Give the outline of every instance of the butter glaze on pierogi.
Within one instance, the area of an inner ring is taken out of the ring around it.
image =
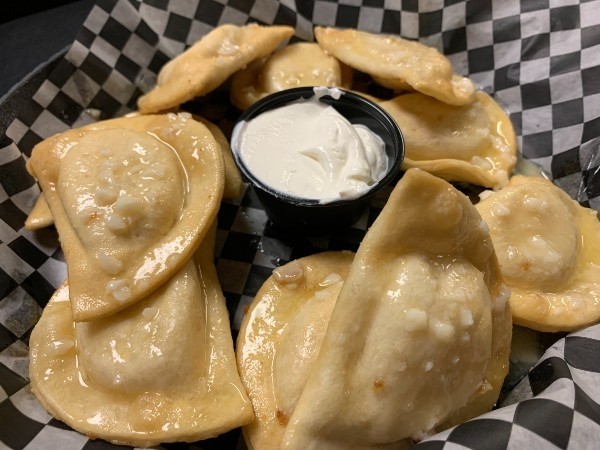
[[[383,210],[363,240],[352,263],[349,255],[329,253],[307,257],[282,267],[260,289],[241,327],[236,354],[241,377],[257,412],[256,421],[243,429],[251,448],[309,449],[376,448],[405,448],[417,439],[492,409],[508,369],[511,327],[507,288],[503,285],[487,227],[468,199],[445,182],[418,169],[411,169],[400,180]],[[288,373],[291,363],[297,370],[293,376]]]

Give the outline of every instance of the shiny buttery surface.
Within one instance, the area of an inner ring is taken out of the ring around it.
[[[251,421],[253,416],[252,409],[236,371],[227,311],[213,264],[211,251],[203,252],[190,261],[163,286],[139,303],[108,318],[88,323],[73,323],[66,284],[57,292],[46,308],[30,339],[31,355],[30,377],[32,389],[45,408],[55,417],[86,435],[135,446],[151,446],[163,442],[196,440],[211,437]]]
[[[265,60],[256,61],[234,75],[232,81],[230,98],[233,104],[243,110],[249,107],[257,101],[272,93],[292,88],[304,86],[324,86],[350,88],[352,80],[352,70],[333,57],[325,53],[316,43],[298,42],[287,46],[275,52]]]
[[[452,105],[463,105],[474,101],[475,86],[469,79],[454,74],[449,60],[435,49],[420,43],[404,39],[397,36],[369,33],[351,29],[342,29],[315,27],[314,31],[316,40],[325,51],[351,67],[374,76],[380,84],[390,88],[404,90],[408,87]]]
[[[515,323],[543,331],[567,331],[577,329],[597,321],[600,316],[600,224],[595,211],[582,207],[559,188],[546,179],[515,176],[508,187],[496,193],[489,193],[476,207],[488,224],[504,277],[512,292],[510,303]]]
[[[192,46],[163,66],[158,74],[157,85],[149,92],[138,99],[138,107],[141,113],[154,113],[178,106],[186,101],[207,93],[219,86],[231,75],[255,60],[267,56],[294,33],[294,28],[286,26],[273,26],[269,27],[252,24],[239,27],[228,23],[215,28]]]
[[[76,321],[101,317],[132,304],[157,287],[182,266],[197,248],[208,229],[212,217],[218,209],[223,189],[224,168],[220,148],[207,128],[184,113],[161,116],[137,116],[106,121],[62,133],[37,145],[27,166],[40,182],[56,223],[68,266],[73,314]]]
[[[255,421],[244,427],[243,433],[254,449],[279,449],[287,425],[318,353],[336,299],[354,256],[351,252],[324,252],[296,260],[276,269],[257,294],[240,328],[236,351],[240,376],[252,402],[256,416]]]
[[[241,327],[237,355],[242,378],[257,412],[257,420],[243,430],[253,448],[318,449],[343,449],[351,445],[362,449],[403,448],[426,435],[491,409],[507,371],[511,324],[507,301],[508,293],[502,284],[487,228],[467,198],[443,181],[414,168],[401,179],[383,210],[366,235],[348,272],[327,273],[332,269],[316,270],[319,257],[332,259],[335,253],[315,255],[284,265],[263,285]],[[319,274],[318,281],[309,269]]]
[[[419,93],[404,94],[388,101],[377,101],[394,119],[402,130],[405,140],[406,154],[402,168],[420,168],[449,181],[461,181],[488,187],[499,188],[507,185],[509,175],[515,164],[517,151],[515,134],[509,117],[495,101],[485,93],[478,91],[475,96],[476,101],[464,106],[456,106],[448,105]]]

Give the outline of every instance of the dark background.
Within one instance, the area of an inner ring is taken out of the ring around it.
[[[2,3],[2,11],[0,15],[0,101],[9,92],[35,73],[57,54],[63,53],[74,40],[81,26],[94,4],[94,0],[9,0]]]

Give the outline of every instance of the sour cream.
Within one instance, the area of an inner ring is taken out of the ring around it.
[[[364,125],[352,124],[332,107],[317,100],[322,94],[329,93],[334,97],[342,94],[338,89],[315,89],[316,95],[307,100],[298,101],[263,113],[248,122],[240,122],[233,131],[232,147],[248,170],[263,183],[273,189],[295,197],[318,200],[323,204],[342,199],[352,199],[360,196],[368,190],[387,173],[388,161],[383,140]]]

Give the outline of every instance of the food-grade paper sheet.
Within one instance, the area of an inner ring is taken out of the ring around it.
[[[111,444],[90,441],[50,417],[39,405],[28,388],[28,337],[46,302],[67,274],[54,229],[32,232],[24,230],[23,222],[40,190],[25,170],[25,162],[36,142],[55,133],[100,118],[112,117],[134,109],[137,97],[151,88],[162,65],[217,25],[224,23],[243,24],[250,22],[293,25],[296,29],[295,39],[312,40],[312,25],[352,27],[368,31],[396,34],[434,46],[450,57],[456,72],[470,77],[479,87],[489,93],[510,113],[523,156],[541,165],[567,193],[586,206],[600,210],[600,1],[567,2],[528,0],[447,1],[372,0],[316,1],[234,0],[98,0],[68,53],[61,58],[34,95],[18,110],[0,142],[0,384],[0,446],[15,448],[111,448]],[[419,443],[420,448],[486,448],[591,448],[600,438],[600,326],[594,326],[563,338],[551,346],[529,374],[504,399],[506,406]],[[217,267],[226,296],[234,333],[243,318],[244,310],[273,268],[295,258],[327,249],[356,249],[368,227],[384,204],[389,189],[375,199],[369,212],[356,225],[329,238],[309,239],[290,235],[270,224],[253,191],[248,188],[240,198],[223,203],[219,215]],[[217,92],[204,101],[186,106],[229,131],[239,113],[229,105],[227,91]],[[233,431],[217,439],[193,444],[190,448],[239,448],[239,431]]]

